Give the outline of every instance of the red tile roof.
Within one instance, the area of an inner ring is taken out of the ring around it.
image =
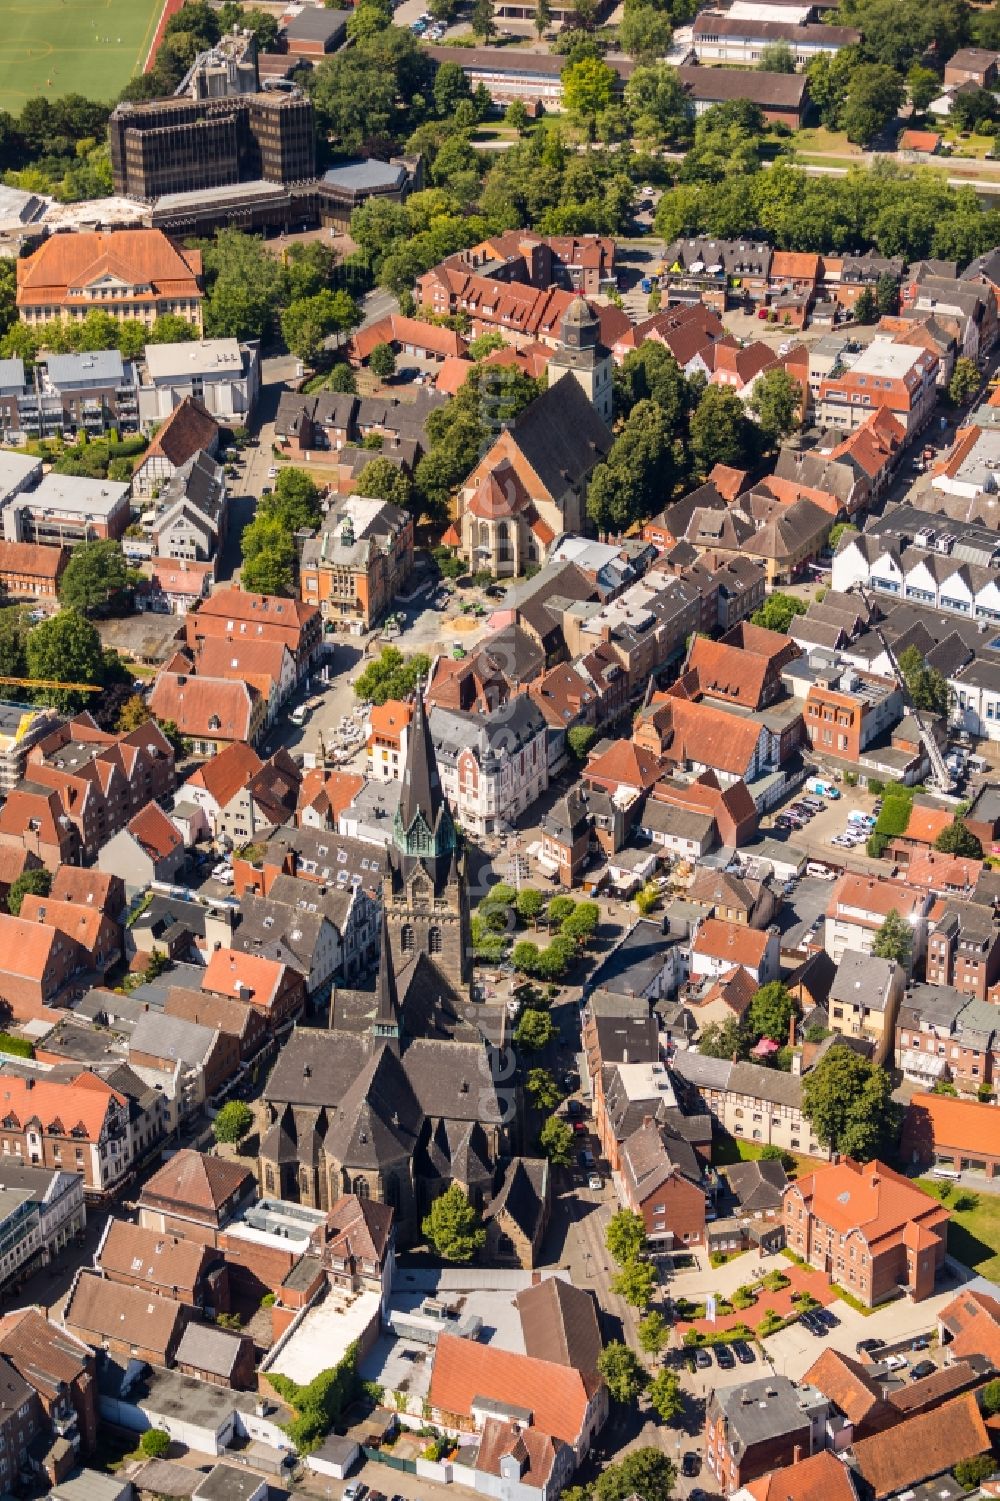
[[[973,1457],[990,1449],[990,1440],[974,1395],[971,1391],[929,1412],[915,1416],[877,1435],[854,1443],[854,1455],[858,1470],[873,1492],[876,1501],[899,1492],[950,1469],[961,1460]]]
[[[196,769],[187,779],[187,785],[206,791],[215,801],[223,809],[261,768],[263,763],[252,748],[242,742],[233,742]]]
[[[253,1172],[236,1161],[207,1155],[190,1149],[183,1149],[170,1158],[147,1182],[141,1197],[153,1199],[159,1198],[204,1210],[219,1210],[242,1185],[252,1180]]]
[[[635,745],[631,740],[619,740],[600,755],[592,755],[585,768],[584,777],[591,780],[599,780],[623,786],[647,789],[652,786],[665,769],[662,760],[650,751]]]
[[[141,461],[143,465],[147,459],[162,455],[175,467],[179,467],[200,451],[211,448],[218,438],[219,426],[200,399],[187,395],[168,416],[153,438]]]
[[[220,994],[240,996],[256,1005],[267,1007],[272,1004],[279,992],[287,967],[278,961],[230,949],[217,949],[212,954],[202,979],[202,989]]]
[[[22,1128],[29,1120],[37,1119],[45,1130],[68,1136],[71,1132],[78,1131],[90,1142],[98,1142],[111,1106],[125,1107],[125,1099],[97,1076],[84,1071],[70,1081],[52,1081],[43,1077],[28,1079],[6,1074],[0,1077],[0,1121],[12,1116]]]
[[[987,1156],[1000,1158],[1000,1110],[995,1106],[977,1101],[927,1093],[913,1094],[908,1107],[914,1113],[921,1112],[932,1128],[934,1145],[943,1152],[952,1149],[977,1157]]]
[[[578,1370],[443,1333],[438,1339],[429,1392],[430,1405],[445,1413],[469,1417],[475,1397],[483,1397],[531,1411],[533,1428],[572,1445],[576,1443],[583,1429],[589,1398],[584,1378]]]
[[[935,1199],[904,1177],[877,1160],[864,1164],[845,1158],[841,1162],[821,1168],[790,1185],[787,1194],[800,1197],[819,1221],[840,1232],[858,1231],[870,1248],[877,1252],[903,1237],[910,1224],[922,1226],[931,1231],[943,1233],[950,1217],[947,1210]]]
[[[953,1358],[980,1355],[991,1361],[995,1369],[1000,1369],[1000,1302],[984,1293],[962,1291],[937,1316],[941,1327],[950,1338],[948,1348]]]
[[[202,271],[202,256],[199,250],[186,250],[156,228],[106,232],[80,232],[52,235],[30,256],[17,262],[17,305],[45,305],[71,300],[78,304],[87,301],[83,294],[87,284],[110,271],[132,288],[148,285],[149,291],[139,296],[150,304],[167,297],[189,301],[203,297],[199,284]]]
[[[151,860],[156,861],[169,858],[183,846],[182,835],[167,815],[156,803],[150,802],[131,819],[127,826],[128,831]]]
[[[732,964],[755,969],[763,962],[769,939],[768,933],[751,928],[746,925],[715,918],[708,918],[700,924],[691,952],[715,959],[723,959]]]
[[[750,1481],[744,1489],[755,1501],[857,1501],[857,1492],[849,1468],[829,1450],[823,1450],[787,1467]]]

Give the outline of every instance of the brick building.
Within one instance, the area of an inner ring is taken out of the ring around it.
[[[72,1080],[5,1076],[0,1107],[0,1151],[29,1164],[80,1173],[88,1197],[100,1197],[118,1187],[131,1164],[127,1143],[128,1103],[125,1097],[92,1073],[83,1071]]]
[[[931,1295],[945,1259],[948,1211],[937,1201],[877,1160],[863,1165],[846,1158],[787,1186],[783,1207],[787,1244],[800,1256],[835,1279],[869,1308],[904,1290],[914,1302]]]
[[[0,1355],[13,1366],[36,1393],[46,1418],[69,1440],[77,1454],[90,1455],[96,1447],[98,1429],[96,1360],[92,1350],[49,1320],[36,1308],[22,1308],[7,1314],[0,1321]]]
[[[939,1167],[948,1172],[977,1172],[992,1180],[1000,1173],[1000,1119],[995,1105],[929,1093],[917,1093],[911,1097],[904,1120],[902,1144],[904,1159],[922,1168]]]
[[[413,566],[414,525],[412,515],[383,500],[352,496],[337,501],[329,511],[317,536],[304,543],[299,578],[301,598],[310,606],[318,606],[323,618],[335,628],[357,634],[375,625],[386,612],[393,598],[402,591]]]
[[[849,669],[834,679],[821,678],[812,683],[807,693],[803,714],[805,731],[810,744],[817,754],[856,763],[870,744],[897,724],[903,713],[903,701],[899,690],[892,681]]]
[[[713,1391],[707,1402],[704,1432],[705,1463],[724,1494],[729,1495],[765,1473],[789,1465],[824,1448],[823,1431],[830,1403],[819,1393],[796,1387],[784,1376],[774,1375],[755,1381],[737,1383]]]
[[[949,897],[940,913],[936,909],[928,931],[926,977],[930,984],[951,986],[964,994],[986,1001],[992,988],[1000,978],[1000,926],[990,906]]]
[[[255,1192],[254,1174],[235,1162],[189,1150],[177,1153],[145,1183],[139,1201],[139,1225],[216,1246],[221,1230]]]
[[[705,1238],[706,1198],[702,1167],[690,1142],[671,1128],[658,1125],[648,1114],[641,1126],[622,1143],[620,1150],[620,1168],[623,1198],[626,1206],[642,1217],[649,1241],[658,1249],[704,1244]]]
[[[69,1332],[94,1347],[106,1349],[113,1355],[126,1360],[135,1359],[159,1366],[171,1366],[190,1311],[176,1300],[165,1296],[151,1296],[148,1291],[106,1279],[93,1271],[81,1270],[77,1275],[64,1308],[63,1322]]]
[[[202,324],[202,252],[184,249],[157,229],[137,229],[105,233],[84,231],[49,236],[33,254],[17,262],[17,307],[20,318],[30,326],[54,320],[71,323],[83,320],[91,311],[106,313],[120,321],[136,320],[149,327],[160,315],[179,315],[200,331]],[[116,297],[107,297],[108,280],[116,282]]]

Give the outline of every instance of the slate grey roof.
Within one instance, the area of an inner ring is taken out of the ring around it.
[[[522,410],[513,425],[512,434],[519,448],[549,493],[557,499],[568,490],[579,491],[596,464],[606,456],[613,441],[612,434],[572,374],[568,373]]]
[[[802,1097],[802,1079],[782,1070],[745,1062],[736,1062],[732,1067],[728,1082],[728,1091],[732,1094],[740,1094],[795,1109],[801,1109]]]
[[[218,1376],[230,1378],[243,1342],[239,1336],[210,1324],[191,1322],[187,1327],[178,1346],[175,1359],[179,1365],[191,1365]]]
[[[718,1059],[699,1054],[688,1049],[677,1051],[670,1063],[671,1071],[684,1081],[698,1088],[705,1088],[724,1091],[728,1088],[731,1074],[735,1066],[730,1059]]]
[[[146,1053],[156,1057],[169,1058],[193,1067],[200,1067],[209,1055],[218,1035],[217,1031],[185,1019],[160,1013],[149,1012],[135,1024],[130,1041],[131,1053]]]
[[[829,1002],[863,1006],[872,1012],[884,1013],[889,1000],[896,966],[894,961],[878,958],[847,949],[842,957],[829,992]]]
[[[484,770],[494,771],[547,731],[545,719],[538,707],[526,694],[516,694],[501,708],[488,715],[433,706],[430,716],[430,726],[436,755],[445,765],[454,762],[463,749],[473,747]]]
[[[546,1160],[517,1157],[505,1166],[499,1186],[484,1211],[484,1218],[488,1220],[496,1218],[502,1213],[508,1214],[528,1241],[533,1241],[538,1231],[540,1220],[544,1210],[548,1165]]]
[[[784,1168],[779,1161],[763,1160],[735,1163],[726,1169],[726,1177],[743,1213],[753,1214],[780,1209],[783,1193],[788,1181]]]

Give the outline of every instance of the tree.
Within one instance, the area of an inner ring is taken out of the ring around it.
[[[706,476],[717,463],[744,469],[754,456],[754,437],[741,400],[733,390],[717,385],[707,385],[691,418],[690,429],[691,447],[699,473]]]
[[[842,538],[846,535],[856,535],[859,530],[856,526],[848,522],[842,522],[835,525],[831,530],[828,539],[828,545],[831,552],[836,552]]]
[[[99,684],[103,680],[105,663],[100,638],[93,625],[75,610],[63,608],[58,613],[33,627],[27,635],[26,644],[27,676],[38,679],[86,684]],[[84,696],[69,690],[43,690],[38,690],[44,701],[51,701],[60,709],[77,707]]]
[[[671,46],[673,34],[669,18],[652,4],[642,4],[631,7],[627,6],[619,28],[619,42],[621,50],[641,63],[651,63],[666,55]]]
[[[439,65],[435,76],[433,93],[437,113],[443,119],[451,119],[460,101],[471,99],[471,94],[468,79],[461,65],[457,63],[446,62]]]
[[[212,337],[262,338],[270,331],[281,291],[282,270],[277,259],[268,252],[261,240],[233,229],[223,229],[206,247],[203,253],[206,275],[211,285],[205,313],[205,333]]]
[[[335,364],[327,382],[327,389],[336,392],[346,394],[357,394],[357,382],[353,370],[345,362]]]
[[[544,898],[541,892],[532,887],[523,887],[516,895],[515,906],[518,917],[524,922],[536,923],[544,906]]]
[[[655,1356],[660,1354],[667,1341],[668,1335],[668,1327],[662,1314],[656,1310],[652,1310],[639,1321],[637,1328],[637,1333],[640,1345],[647,1354]]]
[[[986,1416],[992,1416],[1000,1412],[1000,1379],[993,1379],[981,1389],[980,1396],[982,1410]]]
[[[915,62],[910,68],[907,74],[907,86],[911,102],[916,112],[923,113],[942,90],[942,84],[937,74],[932,70]]]
[[[171,1441],[169,1433],[159,1428],[150,1428],[143,1433],[140,1440],[140,1447],[144,1456],[151,1459],[162,1458],[169,1450]]]
[[[138,728],[151,718],[151,713],[145,700],[141,694],[135,693],[126,699],[119,712],[115,727],[118,732],[127,734]]]
[[[426,679],[430,669],[430,657],[422,652],[406,658],[396,647],[389,646],[382,649],[378,657],[373,659],[355,681],[355,692],[358,699],[381,705],[391,698],[403,700],[415,691],[417,683]]]
[[[793,74],[796,70],[795,58],[791,48],[787,42],[778,41],[765,45],[761,50],[760,56],[756,66],[757,71],[787,74]]]
[[[674,483],[673,442],[666,414],[653,400],[642,400],[633,408],[609,452],[606,461],[595,470],[588,492],[587,503],[588,514],[600,531],[619,532],[651,515],[662,502],[663,495],[671,492]]]
[[[637,1259],[648,1248],[644,1222],[641,1215],[627,1209],[623,1209],[616,1212],[609,1221],[605,1235],[607,1249],[619,1266],[623,1266]]]
[[[145,342],[155,344],[167,343],[190,342],[197,338],[197,329],[188,320],[177,314],[160,314],[145,335]]]
[[[323,353],[327,339],[334,334],[356,326],[360,321],[360,312],[353,298],[344,291],[334,292],[325,288],[314,295],[293,300],[283,311],[280,318],[282,335],[288,348],[297,358],[310,365],[315,364]]]
[[[752,1035],[744,1023],[733,1016],[720,1023],[709,1023],[701,1032],[698,1045],[700,1053],[707,1056],[731,1060],[735,1057],[738,1061],[745,1061],[748,1057],[753,1041]]]
[[[877,279],[875,293],[877,309],[880,315],[893,315],[898,311],[899,303],[899,286],[896,278],[887,272],[883,272]]]
[[[996,1472],[996,1464],[991,1454],[982,1454],[958,1461],[953,1467],[953,1474],[960,1485],[971,1491]]]
[[[857,65],[857,57],[853,49],[845,48],[835,54],[821,54],[810,62],[806,70],[809,96],[815,104],[823,124],[830,129],[840,129],[851,76]]]
[[[436,1198],[422,1223],[423,1234],[437,1253],[447,1261],[468,1263],[485,1245],[486,1234],[478,1215],[459,1185],[455,1183]]]
[[[775,365],[765,371],[755,384],[747,406],[755,413],[761,428],[772,446],[798,428],[802,420],[803,392],[799,383],[783,366]]]
[[[347,28],[349,38],[357,44],[374,40],[392,24],[392,9],[387,0],[360,0],[349,16]]]
[[[754,624],[782,634],[786,633],[792,619],[797,615],[805,613],[806,607],[805,602],[798,598],[776,590],[766,598],[762,607],[755,612],[751,618]]]
[[[691,131],[689,105],[674,68],[664,64],[637,66],[625,86],[624,97],[625,110],[637,136],[658,143],[679,143],[688,139]],[[670,354],[664,346],[649,341],[640,348],[649,351],[656,349],[663,354]],[[672,195],[664,195],[664,202]]]
[[[60,602],[64,607],[86,613],[100,606],[107,606],[113,598],[124,593],[128,580],[128,570],[120,543],[109,538],[80,544],[74,549],[60,581],[59,590]]]
[[[531,121],[526,107],[523,101],[519,99],[513,99],[505,110],[504,119],[506,125],[516,131],[518,135],[523,135]]]
[[[805,1075],[802,1082],[803,1110],[822,1146],[864,1161],[878,1157],[893,1144],[899,1126],[900,1112],[892,1097],[892,1080],[886,1071],[848,1048],[835,1047],[828,1052],[816,1067]]]
[[[585,57],[568,66],[561,75],[563,104],[571,116],[592,131],[598,117],[608,109],[612,103],[616,81],[616,76],[611,68],[599,58]]]
[[[471,16],[471,27],[474,35],[479,39],[488,40],[497,34],[497,26],[494,13],[493,0],[475,0]]]
[[[983,858],[983,848],[981,842],[965,825],[961,818],[956,816],[951,825],[942,830],[934,841],[934,849],[948,854],[977,860]]]
[[[249,592],[276,596],[289,595],[294,592],[294,544],[287,537],[287,548],[262,547],[243,562],[240,572],[240,587]],[[248,526],[243,535],[244,553],[246,549]]]
[[[886,916],[872,943],[872,954],[876,957],[892,960],[905,967],[909,961],[912,949],[912,930],[907,922],[896,909],[891,909]]]
[[[853,309],[855,321],[861,324],[870,324],[876,321],[878,314],[877,299],[875,293],[871,288],[866,286],[862,290],[857,299]]]
[[[950,692],[947,681],[937,669],[929,668],[918,648],[911,645],[899,654],[898,662],[911,699],[917,709],[942,716],[948,713]]]
[[[976,364],[965,356],[960,356],[956,361],[948,388],[949,396],[954,406],[962,406],[973,398],[979,389],[982,379]]]
[[[232,1099],[222,1106],[212,1123],[212,1130],[217,1142],[235,1145],[245,1137],[253,1123],[253,1113],[250,1107],[242,1101]]]
[[[842,116],[843,128],[852,142],[863,145],[869,144],[894,120],[906,97],[905,83],[893,68],[880,64],[858,66],[851,77]]]
[[[796,1002],[791,994],[781,982],[773,981],[760,988],[751,999],[748,1015],[750,1027],[757,1037],[766,1037],[780,1044],[788,1042],[790,1022],[797,1009]]]
[[[555,1026],[548,1013],[532,1009],[525,1009],[522,1013],[514,1033],[514,1041],[517,1047],[526,1052],[539,1052],[544,1050],[551,1042],[555,1034]]]
[[[590,725],[578,725],[572,727],[567,733],[566,739],[568,748],[576,761],[581,763],[585,760],[597,738],[597,731]]]
[[[624,1343],[618,1340],[609,1342],[598,1357],[598,1368],[613,1399],[623,1405],[633,1402],[646,1387],[648,1378],[634,1351]],[[629,1492],[625,1492],[619,1500],[624,1501]],[[657,1491],[649,1493],[657,1496]]]
[[[534,18],[534,25],[537,35],[541,38],[551,22],[551,8],[549,0],[536,0]]]
[[[573,1135],[571,1128],[566,1122],[556,1115],[550,1115],[543,1125],[539,1135],[539,1145],[542,1152],[554,1166],[568,1167],[572,1161]]]
[[[664,1367],[659,1372],[650,1385],[648,1392],[650,1403],[662,1423],[671,1425],[683,1410],[683,1401],[678,1374]]]
[[[663,1501],[671,1495],[676,1472],[674,1465],[661,1450],[653,1447],[644,1447],[627,1453],[620,1462],[607,1466],[595,1482],[593,1490],[595,1501],[627,1501],[632,1494]]]
[[[653,1295],[656,1285],[656,1274],[651,1264],[647,1261],[633,1261],[625,1264],[611,1280],[612,1291],[623,1298],[629,1305],[638,1308],[647,1307]]]
[[[7,910],[13,916],[19,915],[24,896],[29,892],[43,898],[51,891],[52,879],[50,872],[43,867],[25,870],[11,882],[7,898]]]
[[[554,1110],[563,1097],[551,1072],[546,1068],[536,1067],[529,1070],[525,1085],[526,1091],[529,1095],[535,1108],[539,1110]]]
[[[371,352],[369,359],[369,365],[372,372],[381,380],[386,381],[396,373],[396,357],[391,345],[384,342],[376,345]]]
[[[579,902],[573,913],[566,917],[561,925],[560,931],[562,935],[572,940],[579,947],[585,947],[594,936],[598,928],[600,913],[597,903],[589,901]]]
[[[408,474],[403,468],[386,457],[380,457],[373,460],[360,472],[355,483],[355,493],[361,496],[382,499],[395,505],[401,509],[407,509],[413,500],[413,484]]]

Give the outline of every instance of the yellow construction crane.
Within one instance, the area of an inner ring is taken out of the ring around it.
[[[50,680],[0,676],[0,686],[15,686],[90,693],[102,692],[103,685],[98,685],[64,682],[56,680]]]

